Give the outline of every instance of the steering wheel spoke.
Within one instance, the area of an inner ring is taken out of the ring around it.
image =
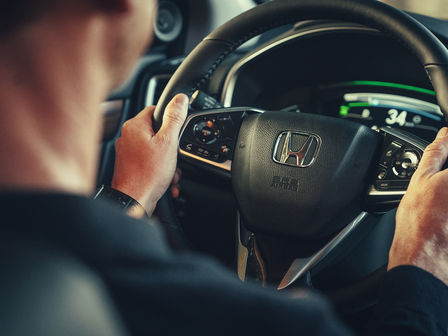
[[[367,212],[362,212],[344,228],[322,248],[311,256],[306,258],[299,258],[294,260],[278,287],[278,290],[282,290],[287,288],[302,278],[313,269],[317,266],[329,256],[334,253],[341,244],[359,225],[368,216]]]
[[[191,114],[187,119],[182,129],[179,140],[179,152],[182,157],[191,163],[204,168],[212,168],[217,169],[222,172],[230,173],[235,145],[242,119],[248,114],[257,113],[263,113],[264,111],[252,108],[219,108]]]
[[[385,212],[397,206],[406,192],[411,178],[417,168],[424,151],[426,147],[429,143],[409,133],[396,129],[386,127],[379,130],[380,134],[383,139],[383,143],[379,157],[379,161],[374,168],[375,175],[373,183],[370,185],[366,201],[366,208],[371,212]]]

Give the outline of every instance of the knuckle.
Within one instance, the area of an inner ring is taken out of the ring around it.
[[[184,121],[184,119],[181,113],[180,113],[176,110],[171,110],[167,112],[166,118],[167,118],[169,123],[172,123],[178,125],[183,125]]]
[[[132,122],[128,120],[129,121],[126,121],[123,125],[121,129],[122,133],[122,134],[126,134],[130,132],[132,130],[133,126]]]
[[[122,127],[122,131],[124,131],[128,130],[128,129],[130,126],[129,121],[125,121],[127,122],[123,123]]]
[[[425,152],[424,150],[425,154],[427,154],[436,155],[440,153],[442,149],[442,147],[440,143],[438,142],[434,142],[432,143],[426,147]]]
[[[434,142],[427,146],[424,152],[426,153],[424,154],[437,155],[435,156],[442,155],[445,151],[446,153],[447,148],[446,144],[443,142],[438,141],[434,141]]]

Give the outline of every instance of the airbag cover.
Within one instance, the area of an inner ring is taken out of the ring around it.
[[[232,169],[232,181],[236,197],[242,214],[251,229],[273,234],[297,237],[322,237],[333,233],[337,228],[329,227],[337,216],[350,207],[354,217],[361,208],[361,201],[366,189],[371,165],[380,141],[378,133],[360,124],[340,119],[311,114],[280,112],[267,112],[248,117],[243,121],[236,145]],[[291,154],[287,152],[301,152],[303,156]]]

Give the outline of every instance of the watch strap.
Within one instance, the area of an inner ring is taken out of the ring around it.
[[[114,204],[119,208],[124,210],[128,216],[135,218],[141,218],[148,217],[147,213],[143,206],[140,203],[130,196],[118,190],[106,185],[103,185],[98,188],[96,193],[94,199],[104,200]]]

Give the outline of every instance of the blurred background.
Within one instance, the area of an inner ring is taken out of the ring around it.
[[[448,19],[448,0],[380,0],[383,2],[387,3],[396,7],[407,11],[414,12],[425,15],[431,16],[442,19]]]

